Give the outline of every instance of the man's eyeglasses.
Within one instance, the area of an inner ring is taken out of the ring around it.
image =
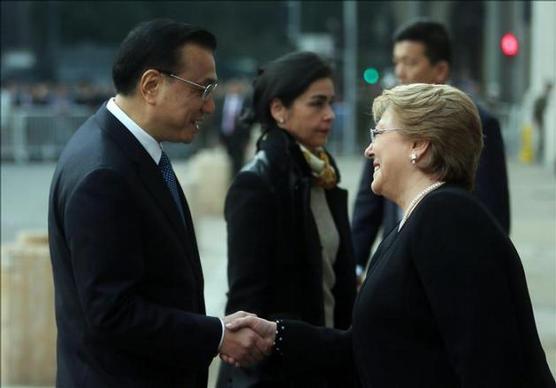
[[[169,77],[174,78],[183,82],[187,84],[195,87],[203,91],[201,95],[202,100],[204,101],[208,100],[218,84],[216,82],[208,84],[209,85],[204,86],[189,80],[184,79],[170,72],[162,70],[156,69],[161,73]]]
[[[390,131],[395,131],[400,130],[402,129],[394,128],[388,128],[382,129],[374,128],[370,128],[369,130],[370,134],[371,142],[374,142],[375,138],[379,135],[385,132]]]

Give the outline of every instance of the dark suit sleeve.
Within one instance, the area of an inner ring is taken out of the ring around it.
[[[510,231],[510,208],[508,182],[504,144],[501,134],[499,123],[497,119],[480,110],[484,137],[484,147],[480,159],[476,175],[475,193],[482,203],[486,206],[508,235]]]
[[[277,341],[279,349],[276,351],[283,363],[283,367],[290,372],[308,371],[319,371],[323,373],[330,371],[341,373],[345,376],[353,376],[354,370],[351,328],[347,331],[314,326],[301,321],[284,320],[279,323],[284,326],[282,341]]]
[[[462,387],[500,387],[537,386],[525,384],[522,371],[530,358],[524,350],[536,334],[522,328],[526,326],[535,328],[523,270],[519,258],[507,238],[481,206],[469,197],[454,195],[437,195],[425,200],[415,211],[414,235],[412,253],[413,261],[426,293],[430,306],[448,355]]]
[[[372,246],[376,238],[383,219],[384,207],[384,198],[375,194],[371,191],[372,173],[372,160],[366,159],[364,165],[359,186],[355,201],[351,226],[356,264],[365,267],[369,258]]]
[[[250,172],[241,172],[234,181],[227,194],[225,209],[228,235],[228,273],[229,287],[227,313],[232,313],[238,310],[245,310],[266,317],[268,306],[274,305],[270,299],[272,295],[270,288],[273,282],[271,277],[273,269],[272,257],[275,250],[275,222],[277,209],[274,203],[272,195],[267,185],[260,176]]]
[[[146,270],[142,246],[142,216],[131,199],[130,188],[124,177],[108,169],[99,169],[84,177],[71,194],[64,210],[64,220],[78,295],[90,332],[100,341],[105,341],[116,347],[151,356],[155,354],[160,361],[186,368],[207,367],[216,353],[222,331],[219,319],[190,313],[150,302],[141,296],[142,279]]]

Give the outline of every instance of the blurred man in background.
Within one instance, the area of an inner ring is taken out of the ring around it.
[[[544,115],[548,101],[553,86],[553,82],[547,81],[546,80],[542,93],[535,99],[533,109],[533,117],[534,121],[537,131],[538,135],[536,151],[536,160],[541,163],[544,158],[544,150],[545,134],[544,119]]]
[[[221,125],[220,138],[228,154],[231,165],[231,178],[232,180],[242,167],[244,163],[245,151],[250,136],[249,127],[240,122],[239,118],[245,103],[247,89],[248,85],[244,82],[240,80],[230,80],[226,86],[226,93],[224,97],[221,114]]]
[[[402,27],[394,34],[393,60],[396,76],[401,84],[418,83],[446,83],[450,77],[451,56],[451,45],[447,29],[440,23],[424,20],[418,20]],[[484,148],[482,152],[476,176],[474,193],[495,217],[504,231],[509,235],[510,223],[509,196],[504,146],[498,121],[482,108],[478,106],[484,134]],[[355,203],[352,221],[352,230],[358,276],[362,274],[369,258],[371,249],[381,227],[384,233],[389,232],[402,218],[401,208],[371,191],[372,173],[373,169],[372,160],[366,159]]]

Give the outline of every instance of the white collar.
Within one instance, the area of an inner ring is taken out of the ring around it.
[[[113,97],[109,99],[109,100],[106,106],[107,110],[111,112],[131,133],[140,143],[158,166],[162,153],[162,148],[159,142],[154,139],[150,134],[143,129],[126,114],[116,103]]]

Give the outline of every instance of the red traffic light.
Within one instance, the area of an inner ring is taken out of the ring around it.
[[[502,52],[505,56],[512,57],[517,55],[519,51],[519,43],[516,36],[512,33],[507,33],[502,36],[500,41],[500,45]]]

